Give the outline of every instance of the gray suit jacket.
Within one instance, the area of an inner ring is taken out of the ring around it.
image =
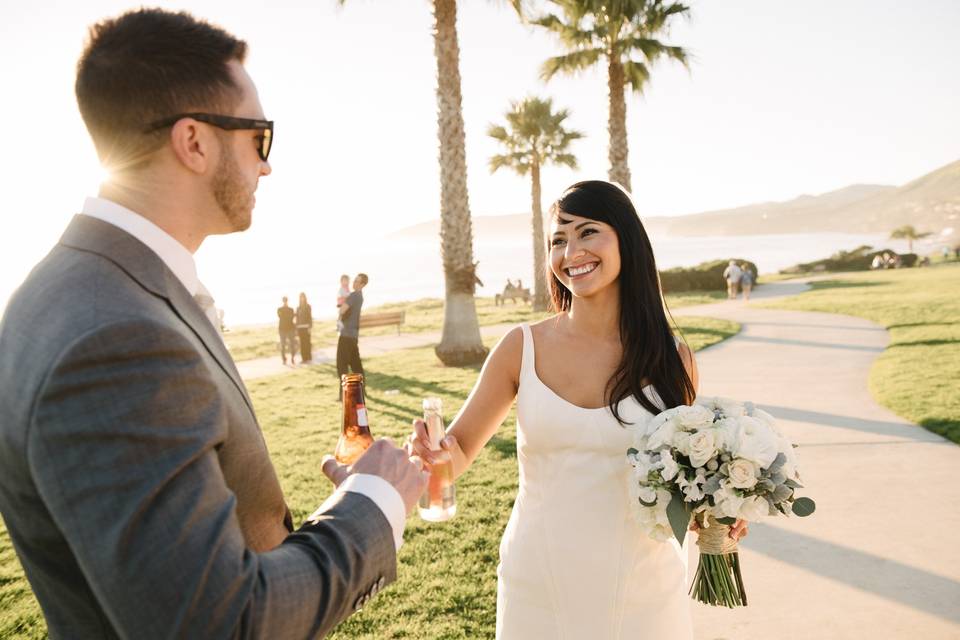
[[[320,517],[289,534],[289,514],[247,392],[223,343],[195,301],[157,255],[124,231],[93,218],[76,216],[56,246],[12,297],[0,327],[0,510],[54,638],[302,638],[323,635],[396,576],[396,559],[391,527],[382,512],[365,496],[346,492]]]

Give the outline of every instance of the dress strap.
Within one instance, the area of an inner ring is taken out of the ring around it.
[[[521,368],[520,376],[521,380],[535,374],[535,355],[534,344],[531,330],[528,323],[521,324],[523,336],[523,344]]]

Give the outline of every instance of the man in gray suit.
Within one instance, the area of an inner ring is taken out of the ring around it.
[[[303,638],[323,635],[394,579],[405,519],[427,481],[420,465],[387,441],[378,441],[350,470],[326,461],[323,469],[340,487],[296,532],[246,390],[218,332],[211,297],[197,277],[192,255],[207,236],[248,229],[259,178],[268,175],[273,123],[265,119],[254,84],[242,66],[247,45],[222,30],[186,15],[143,9],[95,25],[78,67],[76,90],[80,110],[102,161],[115,175],[72,221],[59,241],[12,298],[0,328],[0,509],[54,638]]]

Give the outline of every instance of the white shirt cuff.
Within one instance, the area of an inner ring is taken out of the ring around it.
[[[365,496],[372,500],[383,513],[391,527],[393,534],[396,550],[399,550],[403,542],[403,534],[407,517],[405,505],[399,493],[389,482],[378,476],[370,474],[352,474],[337,488],[337,492],[354,492]]]

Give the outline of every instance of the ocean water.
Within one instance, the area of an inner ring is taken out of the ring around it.
[[[202,250],[197,256],[199,273],[225,313],[225,322],[231,326],[274,322],[281,296],[288,295],[293,306],[300,291],[307,293],[315,318],[333,318],[339,274],[365,272],[371,279],[364,291],[365,306],[424,298],[443,298],[444,290],[439,241],[400,239],[365,240],[359,247],[350,243],[319,247],[298,259],[280,260],[274,258],[257,260],[244,256],[226,256],[221,252],[209,255]],[[886,234],[809,233],[801,234],[706,237],[651,237],[659,269],[690,266],[709,260],[733,257],[748,259],[756,263],[761,273],[774,273],[786,267],[827,257],[839,250],[849,250],[864,244],[906,252],[906,242],[887,240]],[[523,281],[525,287],[533,284],[532,245],[528,238],[502,239],[477,237],[475,241],[475,260],[479,260],[478,275],[485,285],[478,288],[478,296],[492,296],[502,289],[507,279]],[[230,269],[223,269],[223,262],[234,264]]]

